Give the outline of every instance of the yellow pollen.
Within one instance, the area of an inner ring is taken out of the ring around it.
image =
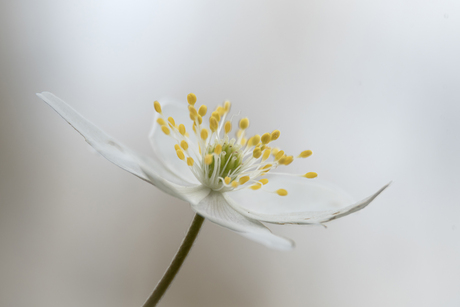
[[[280,158],[278,162],[280,163],[278,164],[284,164],[286,160],[286,156],[284,156]]]
[[[179,149],[180,150],[176,150],[176,153],[179,158],[179,159],[184,160],[185,158],[184,152],[183,151]]]
[[[239,179],[239,184],[242,185],[248,181],[249,181],[250,177],[248,176],[244,176]]]
[[[255,184],[249,187],[253,190],[257,190],[261,188],[262,186],[262,185],[258,183],[256,184]]]
[[[200,124],[201,126],[202,122],[202,118],[199,114],[197,117],[199,125]]]
[[[219,155],[222,151],[222,146],[223,145],[219,144],[215,147],[214,152],[215,154]]]
[[[201,131],[201,136],[202,140],[206,140],[208,138],[208,134],[209,134],[207,129],[205,128],[204,127]]]
[[[279,189],[275,192],[279,195],[282,196],[287,196],[288,194],[287,190],[283,189]]]
[[[182,124],[180,124],[179,127],[179,131],[181,135],[185,135],[186,134],[186,130],[184,125]]]
[[[227,121],[224,126],[225,132],[227,134],[231,131],[232,127],[232,125],[230,121]]]
[[[209,154],[205,156],[205,163],[206,165],[210,165],[211,164],[213,160],[213,156],[210,154]]]
[[[288,165],[292,163],[294,159],[293,156],[287,156],[284,162],[284,165]]]
[[[253,152],[253,157],[257,159],[262,155],[262,153],[260,149],[261,148],[256,147]]]
[[[170,132],[169,128],[164,125],[162,126],[161,127],[162,131],[167,135],[171,134],[170,133]]]
[[[239,123],[239,127],[244,130],[248,128],[249,124],[249,122],[248,118],[244,118],[242,119],[241,119]]]
[[[275,161],[277,161],[281,159],[284,155],[284,151],[282,150],[280,150],[275,156]]]
[[[192,117],[193,114],[194,117],[198,116],[198,113],[196,109],[193,105],[189,105],[188,108]]]
[[[189,149],[188,148],[188,143],[184,140],[182,140],[180,144],[181,147],[185,150]]]
[[[264,161],[268,159],[270,155],[271,151],[270,149],[266,149],[263,154],[262,161]]]
[[[306,158],[312,155],[312,151],[310,150],[306,150],[302,152],[301,152],[298,157],[301,158]]]
[[[209,121],[210,123],[210,127],[211,131],[215,132],[216,131],[217,131],[218,126],[218,122],[216,118],[214,117],[210,117]]]
[[[315,178],[318,176],[317,173],[313,172],[309,172],[304,175],[303,176],[303,177],[308,178],[310,179]]]
[[[231,178],[230,177],[225,177],[224,181],[227,186],[230,182],[231,180]]]
[[[175,144],[174,147],[176,151],[179,150],[180,150],[180,146],[177,144]]]
[[[203,117],[204,116],[206,115],[207,111],[207,106],[205,105],[201,105],[198,111],[198,114]]]
[[[273,156],[277,156],[275,155],[281,150],[278,148],[272,148],[272,151],[271,152]]]
[[[250,139],[250,143],[248,143],[248,146],[254,146],[258,144],[260,140],[260,136],[258,135],[256,135],[251,138]]]
[[[263,145],[267,144],[271,141],[271,137],[270,133],[266,133],[262,135],[261,140]]]
[[[196,103],[197,99],[196,95],[192,93],[191,93],[187,95],[187,100],[190,105],[194,105]]]
[[[193,166],[194,162],[193,158],[189,157],[187,159],[187,165],[189,166]]]
[[[222,106],[218,106],[216,110],[216,111],[221,117],[225,114],[225,110]]]
[[[272,167],[272,164],[268,164],[266,165],[261,169],[267,169]]]
[[[168,120],[172,125],[173,126],[175,126],[175,122],[173,118],[171,117],[169,117]]]
[[[271,134],[271,141],[277,140],[278,139],[280,135],[280,131],[278,130],[274,130]]]
[[[156,112],[161,113],[162,113],[161,106],[159,102],[158,101],[154,101],[154,108]]]
[[[262,179],[258,181],[260,182],[264,185],[265,185],[270,181],[267,179]]]
[[[161,125],[165,125],[166,124],[164,120],[162,118],[158,118],[157,121],[157,123]]]
[[[229,112],[231,107],[231,103],[228,101],[227,100],[224,104],[224,108],[225,112],[229,113],[227,112]]]
[[[220,114],[216,111],[215,111],[211,113],[211,117],[217,118],[215,119],[219,122],[221,118]]]
[[[239,183],[237,181],[233,181],[231,184],[232,187],[235,188],[239,186]]]
[[[193,113],[190,112],[190,119],[193,121],[195,121],[196,117]]]

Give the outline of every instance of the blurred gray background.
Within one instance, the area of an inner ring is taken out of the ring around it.
[[[295,165],[343,187],[357,198],[364,198],[392,179],[394,184],[365,210],[322,227],[269,226],[275,233],[295,239],[298,248],[290,252],[273,251],[207,221],[184,266],[160,306],[460,306],[460,266],[459,146],[460,112],[460,2],[456,0],[416,1],[377,0],[245,1],[18,1],[1,1],[0,7],[0,307],[141,306],[163,273],[179,245],[193,215],[189,205],[171,197],[92,153],[82,137],[34,94],[46,90],[56,94],[110,134],[141,153],[150,154],[147,135],[151,125],[153,100],[169,97],[184,101],[187,94],[194,91],[200,102],[215,105],[229,98],[235,110],[250,118],[252,133],[281,129],[280,144],[288,153],[311,148],[316,155]]]

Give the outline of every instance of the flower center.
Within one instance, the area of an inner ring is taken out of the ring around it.
[[[157,123],[161,125],[161,130],[176,141],[175,148],[177,157],[185,162],[198,180],[204,185],[214,190],[224,192],[246,188],[258,190],[268,183],[268,179],[260,178],[281,165],[289,165],[294,161],[294,157],[285,155],[284,151],[274,147],[270,147],[271,142],[276,141],[280,135],[280,130],[275,130],[270,133],[266,133],[261,136],[256,134],[248,139],[246,137],[246,130],[249,125],[249,121],[246,117],[239,121],[238,129],[234,138],[229,136],[232,129],[232,118],[226,121],[231,105],[229,101],[225,102],[223,106],[218,106],[209,118],[209,131],[203,124],[203,117],[207,114],[207,105],[201,105],[198,111],[194,106],[198,98],[192,93],[187,96],[189,113],[192,123],[192,128],[197,140],[195,144],[191,139],[183,123],[177,125],[172,117],[166,118],[158,101],[154,101],[154,107],[159,115]],[[307,178],[314,178],[318,175],[312,171],[302,175],[283,174],[281,175],[301,176]],[[311,150],[304,150],[296,158],[306,158],[313,154]],[[270,191],[282,196],[289,195],[285,189],[279,189],[275,191]]]

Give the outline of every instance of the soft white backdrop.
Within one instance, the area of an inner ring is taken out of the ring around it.
[[[169,97],[184,101],[187,94],[194,91],[200,102],[214,105],[228,99],[233,102],[233,108],[251,119],[251,133],[281,129],[280,145],[289,153],[312,148],[315,156],[295,164],[343,187],[358,199],[370,194],[392,179],[395,183],[363,211],[329,224],[329,228],[273,225],[272,231],[295,239],[298,248],[291,252],[272,251],[207,221],[189,257],[161,304],[165,306],[460,306],[460,265],[459,146],[460,112],[460,2],[455,0],[419,1],[374,0],[250,1],[33,1],[0,2],[0,306],[121,306],[140,306],[156,284],[179,245],[193,215],[188,205],[167,195],[92,153],[81,137],[34,94],[43,90],[52,91],[113,136],[147,155],[150,151],[147,135],[151,124],[153,100]]]

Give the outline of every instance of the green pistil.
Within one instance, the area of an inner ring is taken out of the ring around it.
[[[222,151],[220,155],[220,170],[219,177],[224,178],[228,176],[230,172],[235,170],[242,162],[242,153],[240,145],[234,144],[224,143],[222,146]],[[213,160],[209,167],[208,177],[211,177],[215,167],[215,159],[213,156]],[[208,153],[210,154],[214,152],[214,149],[217,144],[210,148]]]

